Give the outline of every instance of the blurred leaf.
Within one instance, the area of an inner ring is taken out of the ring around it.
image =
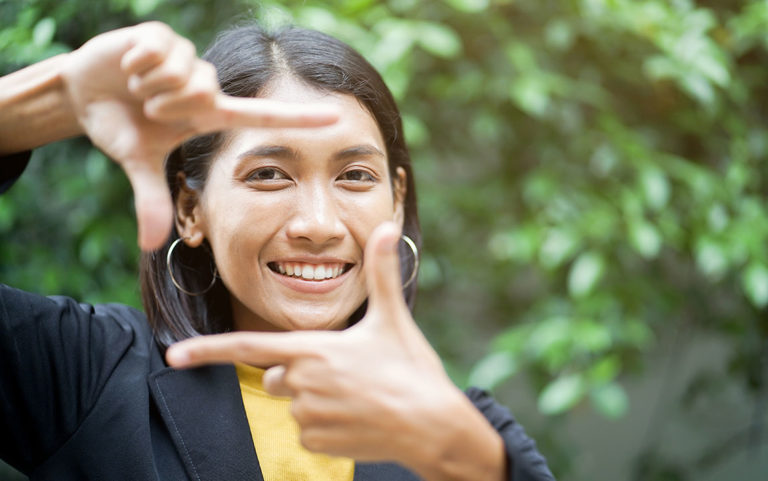
[[[33,32],[33,44],[40,49],[48,47],[52,41],[56,31],[56,23],[54,19],[50,17],[47,17],[40,20],[35,26]]]
[[[647,203],[653,210],[658,210],[664,207],[667,203],[669,199],[669,184],[667,178],[661,170],[657,168],[649,168],[644,170],[641,176],[641,183],[643,191]]]
[[[453,30],[443,25],[432,23],[422,22],[416,25],[416,35],[419,45],[426,50],[436,56],[446,58],[453,58],[461,52],[462,47],[460,38]]]
[[[490,0],[447,0],[445,1],[456,9],[463,12],[472,13],[477,13],[487,9],[490,3]]]
[[[629,407],[629,399],[624,389],[619,384],[611,382],[594,388],[590,390],[590,399],[598,412],[611,419],[617,419],[623,416],[627,411]]]
[[[568,278],[568,290],[572,297],[581,297],[590,293],[602,276],[605,266],[605,262],[601,255],[591,251],[583,253],[577,257],[572,266]]]
[[[518,366],[514,358],[506,350],[489,354],[477,363],[470,373],[468,381],[469,385],[476,386],[483,389],[491,390],[500,383],[512,376],[517,371]]]
[[[557,378],[548,384],[542,391],[538,400],[538,408],[541,413],[547,415],[553,415],[560,414],[573,407],[576,403],[580,401],[584,394],[585,388],[584,382],[580,374],[569,374]]]
[[[710,239],[706,238],[702,238],[698,243],[696,247],[696,261],[699,268],[704,274],[714,279],[719,279],[725,272],[728,266],[728,260],[721,246]]]
[[[657,229],[651,224],[643,219],[638,219],[631,222],[629,226],[630,230],[630,240],[634,248],[646,259],[651,259],[656,257],[660,250],[662,243],[662,239]]]
[[[157,9],[158,5],[159,5],[161,0],[131,0],[131,7],[134,14],[138,16],[145,16]]]
[[[751,303],[757,308],[764,308],[768,303],[768,267],[761,263],[753,262],[745,269],[742,275],[742,286]]]

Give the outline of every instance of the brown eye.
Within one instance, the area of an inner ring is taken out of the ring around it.
[[[363,170],[358,169],[354,169],[343,173],[340,177],[341,180],[357,182],[374,182],[376,179],[369,173]]]
[[[247,180],[252,181],[266,181],[283,180],[288,178],[284,173],[277,169],[269,167],[265,167],[256,170],[250,173]]]

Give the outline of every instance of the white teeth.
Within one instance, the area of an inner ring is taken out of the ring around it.
[[[326,264],[320,265],[300,263],[290,262],[280,263],[282,262],[276,262],[275,270],[281,274],[293,277],[298,277],[307,280],[322,280],[336,278],[344,272],[344,264]]]
[[[324,266],[320,265],[315,268],[314,273],[314,279],[317,280],[321,280],[325,278],[325,270]]]
[[[312,266],[305,264],[302,269],[301,273],[301,277],[307,280],[313,280],[314,278],[314,270]]]

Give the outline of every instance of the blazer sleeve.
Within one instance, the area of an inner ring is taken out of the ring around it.
[[[487,392],[477,388],[471,387],[465,392],[469,398],[500,434],[504,442],[507,455],[509,481],[554,481],[554,477],[548,467],[545,459],[537,449],[535,441],[526,434],[523,428],[514,418],[508,409],[495,401]]]
[[[139,312],[125,306],[112,305],[95,307],[63,297],[46,297],[22,291],[0,284],[0,433],[0,457],[26,474],[56,451],[75,431],[96,401],[103,387],[133,341],[134,331],[126,318],[142,316]]]
[[[0,159],[0,194],[1,194],[8,190],[23,172],[27,165],[31,155],[31,151],[24,152],[1,157]]]

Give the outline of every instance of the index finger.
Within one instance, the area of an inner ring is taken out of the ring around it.
[[[212,131],[229,129],[239,127],[285,128],[296,127],[320,127],[335,123],[339,118],[339,109],[332,104],[316,103],[296,103],[257,98],[236,97],[220,94],[216,98],[215,106],[216,116],[215,125],[205,126],[206,130]]]
[[[318,345],[323,344],[320,338],[328,333],[288,332],[273,333],[257,332],[240,332],[200,336],[181,341],[169,347],[166,353],[166,361],[173,367],[186,368],[209,364],[241,362],[262,367],[267,367],[280,364],[289,364],[296,358],[314,356]]]

